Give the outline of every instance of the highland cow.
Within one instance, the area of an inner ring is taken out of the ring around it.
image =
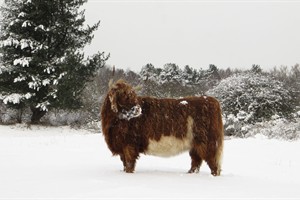
[[[115,83],[111,83],[109,89],[108,93],[103,103],[101,112],[102,124],[102,129],[107,145],[113,155],[119,155],[124,167],[124,171],[128,173],[134,173],[136,161],[141,153],[148,155],[167,157],[176,155],[188,150],[191,158],[191,167],[188,172],[193,173],[199,172],[203,160],[207,162],[212,175],[216,176],[220,175],[223,146],[223,128],[220,104],[215,98],[206,96],[196,97],[189,97],[177,99],[173,99],[169,98],[161,99],[149,97],[138,96],[133,87],[122,80],[120,80]]]

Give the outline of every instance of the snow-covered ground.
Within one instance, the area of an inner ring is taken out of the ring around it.
[[[135,199],[150,198],[187,199],[192,198],[203,199],[264,198],[277,199],[300,198],[300,155],[300,141],[287,142],[289,141],[271,140],[258,136],[254,138],[225,140],[222,176],[218,177],[212,177],[206,163],[203,163],[200,174],[186,174],[190,166],[190,159],[188,153],[167,159],[141,155],[137,163],[136,174],[127,174],[121,171],[121,162],[118,157],[112,157],[104,142],[102,134],[96,134],[83,130],[76,130],[65,127],[46,127],[33,126],[29,128],[23,125],[15,126],[0,126],[0,199],[17,199],[21,198],[32,199],[65,199],[97,199],[118,198]]]

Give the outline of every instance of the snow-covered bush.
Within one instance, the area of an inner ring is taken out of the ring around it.
[[[257,122],[261,122],[272,119],[272,116],[283,117],[289,116],[293,111],[294,107],[291,95],[288,89],[284,87],[283,83],[269,76],[258,73],[246,73],[236,74],[221,81],[219,85],[207,92],[207,94],[216,97],[221,103],[225,120],[226,135],[236,135],[240,136],[245,134],[247,131],[244,125],[253,124]]]
[[[0,124],[13,124],[22,122],[26,123],[30,121],[30,110],[25,108],[13,109],[9,107],[5,104],[0,101]]]
[[[288,140],[295,140],[300,138],[300,118],[296,118],[292,120],[290,120],[282,118],[278,118],[278,119],[271,120],[267,122],[262,122],[251,125],[248,125],[248,130],[246,135],[244,136],[254,136],[258,134],[265,136],[268,138],[272,138]]]
[[[56,126],[70,125],[71,126],[80,126],[84,123],[86,116],[86,114],[79,111],[70,111],[58,110],[56,111],[52,111],[48,112],[42,120],[43,123],[46,124]]]

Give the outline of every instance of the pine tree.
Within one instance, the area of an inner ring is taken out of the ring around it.
[[[157,81],[159,74],[159,73],[158,69],[154,67],[151,63],[149,63],[142,67],[142,68],[140,72],[140,75],[144,81],[150,80],[155,81]]]
[[[98,29],[100,22],[92,26],[84,27],[85,19],[84,10],[79,9],[88,0],[53,0],[49,1],[31,0],[5,0],[4,5],[1,9],[2,17],[1,21],[0,48],[0,100],[2,99],[4,103],[19,109],[30,107],[32,112],[31,123],[38,123],[41,118],[48,110],[53,108],[72,109],[80,108],[81,104],[80,95],[87,81],[93,76],[96,69],[102,66],[109,57],[100,52],[89,58],[85,58],[83,48],[93,40],[93,32]]]
[[[263,73],[262,72],[262,68],[259,66],[261,65],[253,64],[250,70],[250,72],[257,74]]]
[[[162,83],[168,82],[172,82],[179,83],[177,82],[181,81],[181,76],[182,72],[178,65],[177,65],[173,63],[169,63],[165,64],[162,71],[159,76],[160,79]]]

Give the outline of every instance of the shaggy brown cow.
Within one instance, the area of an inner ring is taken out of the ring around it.
[[[133,88],[123,80],[119,80],[115,84],[111,84],[109,91],[104,101],[101,112],[102,122],[102,130],[108,147],[114,155],[120,155],[124,167],[124,171],[131,173],[135,171],[135,165],[140,153],[165,157],[177,155],[188,150],[192,160],[189,173],[199,172],[200,165],[204,159],[206,161],[211,170],[211,174],[215,176],[220,175],[223,144],[223,128],[221,112],[219,103],[216,99],[207,96],[197,97],[189,97],[178,99],[161,99],[137,96]]]

